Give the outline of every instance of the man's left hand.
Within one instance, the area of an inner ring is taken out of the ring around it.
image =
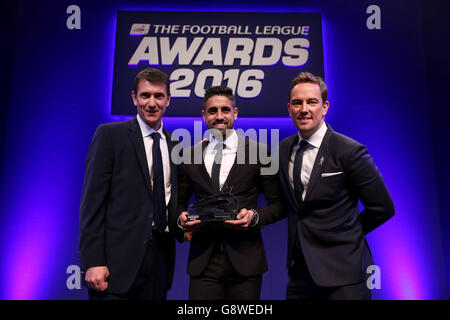
[[[246,230],[250,225],[251,224],[254,213],[254,211],[243,208],[238,214],[236,220],[228,220],[224,221],[226,227],[228,227],[235,230]]]

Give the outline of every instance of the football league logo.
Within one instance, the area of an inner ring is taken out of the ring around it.
[[[150,26],[150,24],[133,24],[130,31],[130,35],[143,35],[148,34]]]

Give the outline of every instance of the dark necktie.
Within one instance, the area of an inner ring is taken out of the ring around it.
[[[297,150],[294,161],[293,175],[294,189],[295,194],[298,201],[300,203],[302,202],[302,198],[303,190],[304,190],[303,185],[301,181],[301,171],[304,151],[308,148],[309,144],[306,140],[301,140],[299,148]]]
[[[217,143],[215,147],[216,151],[217,149],[216,154],[214,160],[213,167],[212,165],[211,177],[213,184],[216,188],[216,189],[220,191],[220,171],[223,153],[223,143]]]
[[[156,229],[160,232],[164,232],[166,228],[167,224],[166,212],[165,193],[164,175],[161,152],[160,147],[160,135],[158,132],[154,132],[151,134],[153,141],[152,153],[153,161],[153,183],[154,205],[154,221]]]

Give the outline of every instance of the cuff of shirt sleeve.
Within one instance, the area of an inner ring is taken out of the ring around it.
[[[258,212],[254,209],[252,209],[250,210],[254,212],[254,216],[253,214],[252,220],[249,227],[253,227],[257,225],[259,221],[259,216]]]
[[[180,229],[184,231],[185,229],[181,226],[180,221],[180,215],[177,220],[177,225]]]

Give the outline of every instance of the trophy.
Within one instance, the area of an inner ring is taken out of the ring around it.
[[[232,194],[232,188],[224,187],[220,193],[200,200],[195,203],[190,205],[188,208],[189,215],[187,215],[188,221],[193,221],[200,220],[204,222],[218,221],[222,222],[226,220],[235,220],[238,213],[239,202],[237,198]]]

